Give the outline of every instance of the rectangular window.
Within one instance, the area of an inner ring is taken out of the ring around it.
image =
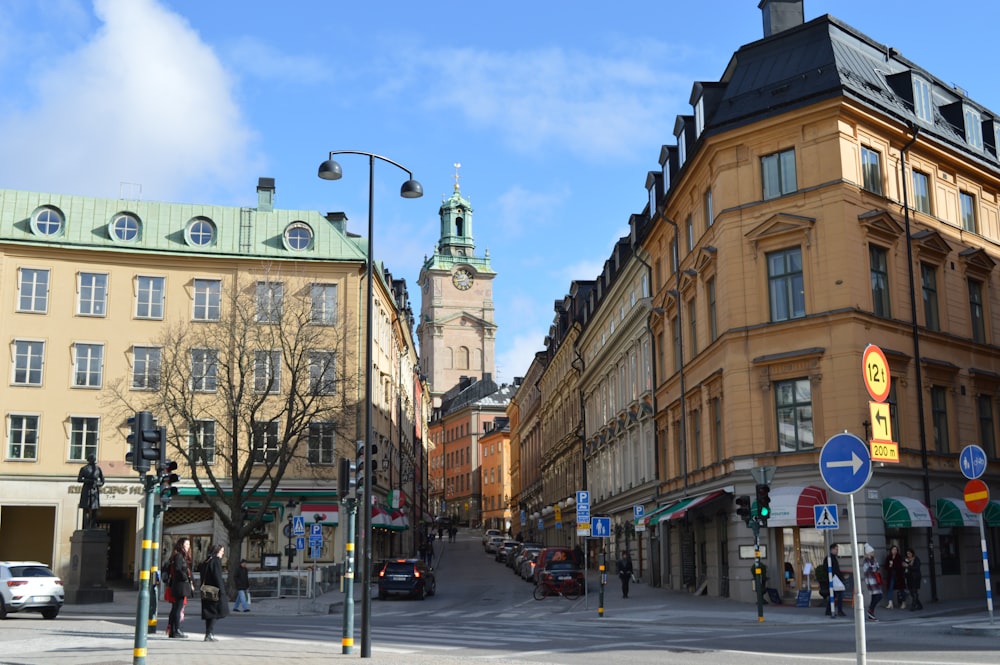
[[[101,388],[102,383],[103,357],[103,344],[74,343],[74,368],[73,387]]]
[[[777,153],[761,157],[763,190],[763,199],[768,200],[797,191],[797,186],[794,148]]]
[[[691,444],[692,442],[694,468],[698,469],[703,467],[704,463],[702,451],[701,430],[701,413],[700,409],[692,409],[690,413],[691,429]]]
[[[917,171],[913,171],[913,190],[914,196],[913,205],[915,210],[931,215],[930,195],[929,178],[928,174]]]
[[[723,450],[723,432],[722,421],[721,398],[715,396],[711,401],[712,434],[715,457],[715,461],[718,462],[724,459]]]
[[[78,298],[77,309],[79,315],[101,317],[106,316],[107,308],[108,275],[104,273],[93,273],[83,272],[78,274]]]
[[[887,261],[887,249],[874,245],[869,245],[872,296],[873,302],[873,311],[876,316],[887,318],[891,316],[890,300],[889,277]]]
[[[686,161],[686,130],[682,129],[677,136],[678,158],[678,162],[680,165],[684,165]]]
[[[697,354],[698,350],[697,337],[697,328],[696,305],[695,299],[693,297],[687,304],[687,308],[689,331],[689,357],[694,358]]]
[[[312,284],[310,289],[311,295],[311,323],[319,325],[336,325],[337,303],[337,284]]]
[[[800,318],[805,316],[803,269],[800,248],[792,248],[767,254],[771,322],[777,322]]]
[[[44,352],[44,341],[14,340],[13,384],[17,385],[38,386],[42,385],[42,375]]]
[[[312,394],[333,395],[336,391],[336,354],[331,351],[310,351],[310,390]]]
[[[973,340],[978,343],[985,343],[986,339],[985,321],[983,303],[982,282],[976,280],[968,279],[968,287],[972,336]]]
[[[336,463],[335,446],[335,424],[330,422],[314,422],[309,425],[307,456],[310,464],[330,465]]]
[[[157,347],[133,347],[132,389],[145,390],[158,390],[160,386],[161,362],[161,349]]]
[[[195,279],[193,287],[193,321],[219,321],[221,314],[221,280]]]
[[[97,455],[99,427],[99,419],[95,417],[70,417],[71,428],[70,435],[70,442],[69,461],[84,461],[89,454]]]
[[[875,194],[882,195],[882,178],[880,153],[863,145],[861,151],[861,160],[864,189]]]
[[[715,279],[712,278],[707,281],[706,286],[708,305],[708,318],[710,337],[710,341],[714,342],[718,337],[716,297],[716,290]]]
[[[207,464],[213,464],[215,460],[216,446],[216,422],[213,420],[196,420],[194,430],[189,433],[189,453],[197,460]]]
[[[191,349],[191,390],[199,392],[215,392],[217,388],[218,357],[215,349]]]
[[[164,290],[165,278],[157,277],[139,276],[136,283],[137,289],[137,298],[136,317],[142,319],[162,319],[164,310]]]
[[[965,106],[964,112],[965,132],[967,143],[971,146],[983,150],[982,120],[979,111]]]
[[[20,268],[19,272],[18,295],[18,312],[45,313],[47,310],[47,302],[49,286],[49,270],[43,269]]]
[[[687,244],[688,252],[693,251],[695,243],[695,234],[693,224],[693,217],[689,214],[686,219],[686,224]]]
[[[674,370],[678,371],[681,369],[683,361],[681,354],[682,349],[681,340],[681,326],[679,316],[675,316],[672,321],[674,360]]]
[[[279,430],[277,421],[270,421],[266,422],[253,422],[253,457],[255,463],[265,463],[272,464],[277,461],[279,449]]]
[[[805,378],[775,382],[777,435],[780,452],[791,452],[814,449],[810,380]]]
[[[947,389],[942,386],[931,386],[931,404],[933,428],[933,435],[935,451],[941,453],[949,452],[948,416],[947,405]]]
[[[694,107],[695,133],[696,138],[701,136],[705,126],[705,109],[704,96],[699,98]]]
[[[703,198],[704,202],[706,228],[710,228],[714,223],[714,219],[713,198],[711,189],[707,189],[704,194]]]
[[[281,363],[281,351],[255,351],[254,380],[255,393],[280,393]]]
[[[37,459],[39,417],[35,415],[10,414],[8,418],[8,441],[6,459],[11,460],[33,460]]]
[[[914,110],[915,114],[923,121],[933,124],[934,120],[934,108],[930,84],[925,80],[914,77],[913,82]]]
[[[256,315],[256,321],[259,323],[277,323],[281,320],[283,307],[283,284],[278,282],[268,282],[262,281],[257,283],[256,290],[256,300],[257,304]]]
[[[967,231],[978,233],[975,204],[975,196],[967,192],[960,191],[960,204],[962,228]]]
[[[995,437],[995,422],[993,410],[993,395],[981,394],[977,396],[977,414],[979,425],[979,444],[986,454],[988,458],[992,459],[996,457]]]
[[[921,280],[925,322],[925,326],[932,331],[936,331],[940,330],[940,325],[938,299],[938,295],[936,285],[936,267],[926,263],[921,263]]]

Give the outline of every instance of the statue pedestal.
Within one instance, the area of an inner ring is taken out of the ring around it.
[[[110,537],[104,529],[84,529],[75,531],[71,538],[71,561],[70,570],[65,590],[65,603],[70,604],[80,604],[113,602],[113,590],[106,586],[106,574],[108,558],[107,551]]]

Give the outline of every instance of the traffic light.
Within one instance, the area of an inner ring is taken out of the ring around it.
[[[365,442],[359,439],[356,443],[357,449],[355,467],[356,474],[355,477],[355,489],[358,495],[362,493],[365,482],[365,477],[367,470],[365,456]]]
[[[159,437],[159,459],[157,469],[160,479],[160,500],[163,510],[167,509],[173,496],[177,495],[179,491],[176,486],[179,481],[179,477],[175,472],[178,467],[177,462],[167,459],[167,448],[166,427],[158,427]]]
[[[145,411],[135,412],[135,417],[127,419],[132,431],[126,437],[131,450],[126,454],[126,461],[130,462],[134,470],[144,475],[150,471],[150,462],[160,460],[161,438],[161,432],[158,428],[151,412]]]
[[[762,526],[766,526],[771,511],[770,506],[770,495],[769,497],[770,487],[766,484],[758,484],[756,487],[756,493],[757,513],[759,521]]]
[[[338,496],[339,500],[343,501],[349,497],[355,492],[357,487],[356,470],[356,464],[347,458],[343,457],[339,460],[338,483]]]
[[[749,523],[751,516],[751,506],[750,497],[747,495],[742,495],[735,498],[737,506],[738,504],[737,514],[744,522]]]

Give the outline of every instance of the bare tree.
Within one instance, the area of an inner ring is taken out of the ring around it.
[[[145,373],[154,378],[142,393],[134,390],[135,372],[109,386],[110,399],[124,411],[149,409],[168,430],[170,455],[189,476],[226,531],[230,555],[239,556],[244,538],[264,526],[265,510],[249,511],[245,502],[252,497],[268,506],[284,476],[291,470],[297,478],[319,473],[332,483],[338,455],[334,442],[354,437],[357,412],[356,373],[346,370],[351,326],[336,320],[336,296],[329,284],[315,284],[306,279],[282,280],[266,272],[258,281],[246,278],[233,288],[221,289],[215,303],[208,299],[205,320],[168,323],[152,347],[158,350],[158,365]]]

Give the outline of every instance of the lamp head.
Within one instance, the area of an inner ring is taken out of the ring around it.
[[[339,180],[342,176],[342,169],[338,162],[332,159],[328,159],[321,164],[318,171],[318,175],[321,179],[330,180]]]
[[[412,178],[402,184],[400,193],[403,198],[409,198],[409,199],[422,197],[423,193],[422,185],[417,181]],[[322,176],[322,166],[320,170],[321,178]],[[339,164],[338,166],[338,174],[339,172]]]

